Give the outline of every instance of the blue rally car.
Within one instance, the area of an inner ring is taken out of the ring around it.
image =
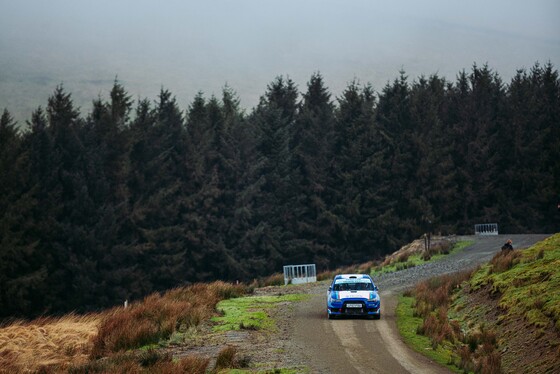
[[[335,276],[328,290],[327,297],[327,308],[328,318],[331,319],[337,316],[365,316],[380,320],[381,315],[380,300],[377,287],[370,276],[366,274],[341,274]]]

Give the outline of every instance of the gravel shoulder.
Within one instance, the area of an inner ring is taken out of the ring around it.
[[[533,235],[510,235],[480,236],[465,236],[457,237],[458,240],[465,240],[474,241],[473,245],[458,253],[451,254],[436,262],[431,262],[401,271],[387,274],[374,278],[374,280],[381,290],[389,290],[393,292],[401,291],[412,286],[420,281],[431,277],[471,269],[479,265],[490,261],[496,252],[500,251],[501,247],[507,239],[512,239],[515,250],[529,247],[537,242],[545,239],[551,235],[543,234],[535,234]]]

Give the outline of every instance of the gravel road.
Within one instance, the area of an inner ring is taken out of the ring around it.
[[[381,291],[382,309],[382,318],[378,320],[350,319],[336,320],[328,320],[326,316],[326,289],[328,285],[324,282],[318,283],[310,289],[312,296],[308,301],[299,303],[294,311],[294,317],[290,330],[290,343],[285,346],[292,361],[310,368],[312,373],[360,373],[448,373],[448,370],[407,347],[402,341],[396,328],[395,317],[395,309],[399,292],[414,285],[419,281],[434,276],[468,269],[490,260],[508,238],[512,238],[515,250],[525,248],[549,236],[550,235],[499,235],[481,237],[469,236],[457,238],[461,240],[475,240],[474,244],[463,251],[449,256],[439,261],[384,275],[375,279]]]

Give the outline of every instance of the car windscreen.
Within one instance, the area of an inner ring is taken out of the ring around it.
[[[373,282],[365,280],[363,281],[361,280],[357,281],[353,280],[349,281],[345,280],[337,280],[334,285],[333,288],[334,291],[374,291]]]

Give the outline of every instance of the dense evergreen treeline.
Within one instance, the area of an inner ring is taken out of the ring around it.
[[[313,75],[302,93],[289,78],[278,77],[268,86],[257,107],[247,114],[241,109],[236,94],[226,87],[220,99],[199,94],[184,112],[170,93],[163,89],[155,102],[144,100],[134,103],[121,84],[116,81],[108,99],[96,99],[87,118],[81,117],[69,94],[58,86],[45,108],[35,110],[25,131],[20,131],[7,110],[0,119],[0,316],[25,315],[102,307],[185,283],[215,279],[244,280],[278,271],[286,263],[317,263],[320,269],[376,258],[421,235],[431,220],[434,232],[470,233],[474,223],[498,222],[503,232],[554,232],[560,228],[555,205],[560,192],[560,85],[558,73],[551,65],[536,65],[530,71],[520,70],[507,85],[486,65],[459,74],[454,84],[436,75],[409,81],[403,73],[377,93],[369,86],[351,82],[340,97],[332,98],[320,74]]]

